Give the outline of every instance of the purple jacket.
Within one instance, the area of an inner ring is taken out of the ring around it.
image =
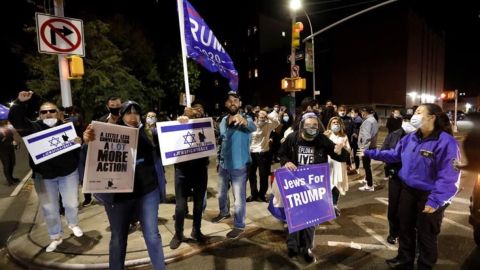
[[[365,150],[365,156],[389,163],[402,162],[402,167],[398,175],[406,185],[413,188],[426,191],[431,191],[426,204],[436,209],[450,202],[457,192],[460,178],[460,171],[454,167],[454,161],[461,159],[458,145],[454,137],[445,132],[437,132],[424,139],[419,136],[419,132],[414,132],[405,136],[397,145],[395,149],[385,150]]]

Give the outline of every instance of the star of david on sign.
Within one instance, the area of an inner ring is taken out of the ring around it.
[[[52,139],[48,141],[50,144],[50,146],[58,147],[56,146],[61,143],[59,139],[60,138],[54,137],[52,137]]]
[[[187,134],[188,135],[183,135],[184,140],[184,144],[188,144],[191,147],[193,143],[197,142],[196,141],[195,138],[195,134],[188,131]]]

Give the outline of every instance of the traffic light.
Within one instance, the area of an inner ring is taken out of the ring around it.
[[[299,48],[300,46],[300,33],[303,29],[303,23],[299,22],[296,22],[292,27],[292,47],[295,48]]]
[[[454,100],[455,98],[455,91],[443,91],[440,96],[441,99],[445,101],[450,100]]]
[[[67,57],[69,70],[69,75],[68,79],[81,79],[84,74],[84,68],[83,59],[80,57],[76,55],[72,55],[72,56]]]
[[[296,78],[286,78],[282,79],[281,86],[282,90],[284,90],[288,92],[300,91],[306,89],[306,79],[304,78],[298,77]]]

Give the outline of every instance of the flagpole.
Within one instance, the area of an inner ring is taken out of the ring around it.
[[[188,70],[186,54],[187,54],[186,45],[185,34],[184,13],[183,0],[177,0],[178,12],[179,19],[180,33],[181,45],[182,53],[183,69],[184,73],[185,87],[186,101],[187,107],[191,107],[191,98],[189,86],[188,75]]]

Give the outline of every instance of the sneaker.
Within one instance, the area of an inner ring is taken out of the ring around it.
[[[83,232],[81,228],[77,225],[73,226],[69,225],[68,227],[72,230],[73,234],[77,237],[79,237],[83,236]]]
[[[234,239],[235,239],[239,238],[244,231],[243,229],[235,228],[233,229],[228,233],[226,234],[227,238]]]
[[[232,217],[230,216],[232,215],[228,214],[224,216],[220,214],[219,215],[211,220],[211,222],[216,223],[218,223],[225,219]]]
[[[312,263],[316,262],[316,258],[311,250],[312,249],[307,249],[307,251],[303,254],[304,260],[308,263]]]
[[[366,184],[366,185],[363,186],[358,188],[358,190],[363,191],[368,191],[373,192],[374,190],[374,186],[371,186],[371,187]]]
[[[64,239],[60,238],[56,240],[54,240],[47,246],[46,251],[47,252],[52,252],[64,241],[62,240]]]
[[[171,240],[169,244],[170,249],[177,249],[180,245],[181,243],[184,239],[183,235],[180,235],[176,233]]]
[[[201,231],[192,229],[191,235],[190,235],[192,239],[200,243],[203,243],[207,241],[207,236],[204,235]]]
[[[252,202],[257,200],[257,197],[251,196],[250,196],[246,198],[246,202]]]
[[[395,245],[397,242],[397,237],[391,236],[393,235],[388,235],[387,240],[387,242],[393,245]]]
[[[129,225],[128,235],[129,234],[134,233],[136,231],[140,228],[140,222],[138,221],[134,222],[131,222]]]
[[[82,207],[84,207],[88,206],[92,204],[92,199],[85,199],[82,203]]]

